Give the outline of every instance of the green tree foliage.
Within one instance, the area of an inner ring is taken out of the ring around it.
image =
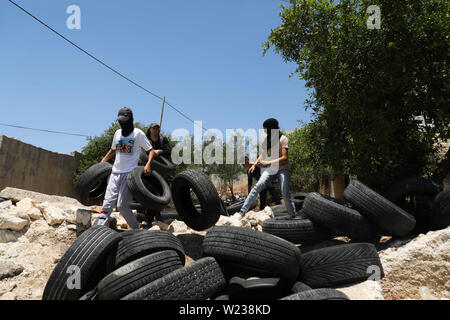
[[[449,23],[450,3],[446,0],[404,0],[400,1],[384,0],[290,0],[288,5],[283,5],[280,14],[282,24],[271,31],[269,38],[264,44],[264,55],[271,47],[287,61],[295,62],[298,66],[294,73],[305,81],[310,94],[305,106],[313,111],[315,122],[321,124],[311,132],[308,128],[297,136],[301,140],[313,132],[311,143],[320,142],[320,162],[323,168],[331,167],[338,173],[350,172],[366,183],[377,189],[381,190],[394,181],[405,176],[424,174],[437,151],[438,138],[444,140],[450,138],[449,75],[448,59],[450,27]],[[381,10],[381,28],[371,30],[366,26],[369,15],[366,11],[370,5],[378,5]],[[429,126],[421,127],[416,118],[422,115]]]
[[[234,181],[238,178],[241,173],[245,173],[246,169],[242,165],[243,161],[239,161],[238,156],[238,149],[235,143],[227,142],[229,143],[223,142],[223,164],[218,164],[214,163],[210,165],[207,165],[207,170],[208,174],[216,174],[223,182],[227,186],[230,191],[233,202],[236,200],[234,193]],[[232,152],[233,156],[233,163],[227,163],[226,159],[227,155],[227,151]]]
[[[289,156],[291,168],[291,185],[294,190],[315,191],[316,184],[320,179],[329,175],[331,168],[324,162],[325,156],[325,140],[320,137],[320,123],[316,122],[305,124],[300,122],[302,127],[294,130],[288,137],[289,139]]]

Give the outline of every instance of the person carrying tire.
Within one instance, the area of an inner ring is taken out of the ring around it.
[[[247,197],[239,213],[243,217],[248,211],[258,194],[268,186],[273,180],[278,179],[285,204],[290,218],[296,217],[295,206],[290,193],[290,167],[288,157],[288,138],[279,132],[279,124],[277,120],[273,118],[269,118],[263,123],[263,127],[267,134],[266,138],[261,145],[261,153],[257,160],[249,170],[250,174],[254,172],[257,166],[263,168],[263,173],[255,186]],[[270,153],[270,160],[265,160]]]
[[[160,135],[160,128],[159,124],[155,123],[151,123],[146,133],[146,135],[150,142],[153,148],[155,153],[155,157],[163,156],[168,159],[171,160],[171,150],[169,142],[167,138],[163,136],[162,138]]]
[[[134,128],[133,121],[133,114],[131,109],[125,107],[119,110],[117,120],[122,128],[115,132],[111,147],[101,162],[108,162],[115,154],[115,159],[102,207],[98,222],[99,225],[105,225],[111,214],[113,208],[117,203],[117,208],[128,224],[133,229],[139,229],[139,224],[130,207],[133,197],[127,186],[127,176],[133,169],[137,167],[140,154],[140,149],[142,148],[149,153],[148,161],[145,166],[144,173],[147,176],[151,174],[151,162],[155,155],[153,148],[143,131],[138,128]]]
[[[263,190],[260,193],[260,205],[259,209],[263,211],[266,206],[267,202],[267,193],[270,192],[271,198],[271,200],[277,204],[281,204],[280,200],[276,193],[275,189],[272,184],[272,180],[267,187]],[[254,179],[258,182],[261,176],[261,171],[260,167],[256,166],[254,171],[250,173],[250,169],[247,171],[248,179],[248,194],[250,194],[253,182],[253,178]],[[249,168],[254,164],[249,164],[249,159],[246,155],[245,157],[245,161],[243,165],[244,168]]]

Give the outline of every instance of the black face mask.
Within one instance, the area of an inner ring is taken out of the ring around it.
[[[119,123],[120,125],[122,130],[122,134],[125,138],[126,137],[132,133],[134,129],[133,119],[130,119],[129,121],[121,123],[120,121]]]

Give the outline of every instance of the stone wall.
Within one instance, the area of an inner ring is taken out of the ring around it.
[[[77,164],[77,157],[75,153],[71,155],[61,154],[42,149],[15,139],[0,135],[0,190],[9,187],[13,187],[47,194],[74,197],[74,186],[72,180],[72,173]]]

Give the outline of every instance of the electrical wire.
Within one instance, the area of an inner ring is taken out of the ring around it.
[[[11,3],[31,17],[53,32],[73,46],[75,47],[96,61],[116,74],[129,82],[134,85],[160,100],[163,100],[163,98],[147,89],[141,85],[132,80],[123,74],[102,61],[79,46],[55,30],[47,24],[16,3],[11,0],[7,0]],[[199,125],[193,120],[177,108],[170,104],[166,102],[166,104],[178,113],[183,117],[191,122],[195,125]],[[200,127],[206,131],[206,129],[202,126]]]

